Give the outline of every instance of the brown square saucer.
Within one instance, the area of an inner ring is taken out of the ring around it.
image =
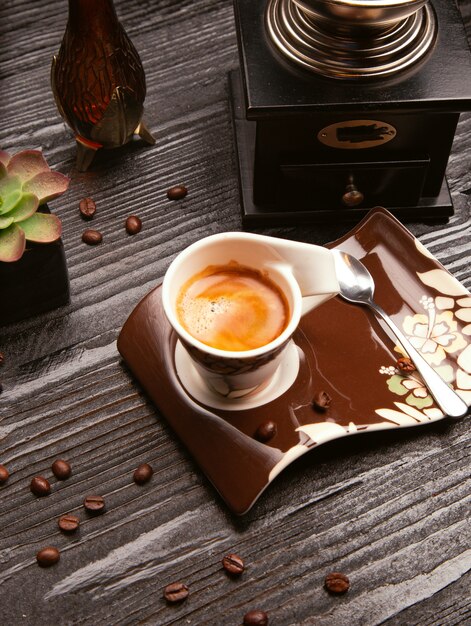
[[[405,373],[397,369],[397,359],[402,356],[396,344],[368,309],[347,303],[336,297],[304,316],[294,338],[300,358],[299,372],[293,385],[281,395],[261,406],[236,411],[210,408],[195,400],[180,382],[175,365],[176,338],[163,313],[160,286],[149,293],[136,307],[126,322],[118,339],[118,349],[131,370],[233,512],[240,514],[246,513],[280,471],[295,459],[321,443],[360,432],[398,428],[433,422],[445,417],[432,400],[416,372]],[[375,298],[447,382],[453,385],[470,406],[471,399],[471,294],[385,209],[375,208],[346,236],[326,246],[344,249],[363,261],[375,279],[376,287]],[[253,438],[257,427],[268,419],[276,423],[276,434],[265,444]],[[326,412],[314,409],[312,399],[318,391],[325,391],[332,399]]]

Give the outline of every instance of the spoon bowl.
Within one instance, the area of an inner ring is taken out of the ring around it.
[[[340,289],[341,296],[348,301],[355,303],[363,302],[366,304],[373,298],[375,286],[373,278],[363,263],[351,255],[339,250],[333,250],[335,266]]]

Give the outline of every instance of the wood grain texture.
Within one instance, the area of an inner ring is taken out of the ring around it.
[[[470,436],[469,420],[365,436],[325,445],[287,468],[245,518],[232,517],[175,436],[126,370],[116,350],[116,336],[135,304],[160,281],[171,259],[186,245],[209,233],[241,229],[236,167],[225,76],[238,62],[231,0],[116,0],[117,13],[141,56],[147,77],[146,122],[158,139],[152,148],[137,142],[121,150],[100,154],[88,174],[75,171],[75,143],[56,111],[49,83],[50,61],[59,48],[67,17],[67,3],[56,0],[4,0],[0,6],[0,145],[2,149],[42,148],[51,166],[72,177],[70,190],[50,206],[63,219],[63,236],[71,282],[71,303],[66,307],[0,330],[0,350],[5,354],[0,401],[0,461],[12,471],[8,483],[0,488],[0,623],[6,626],[72,624],[202,624],[238,626],[247,610],[260,607],[270,614],[270,625],[375,626],[463,626],[471,622]],[[471,288],[470,253],[471,159],[471,114],[461,117],[447,172],[456,212],[446,225],[407,224],[409,228],[466,287]],[[331,241],[348,230],[341,225],[264,228],[261,232],[316,243]],[[92,248],[81,243],[81,233],[88,225],[80,217],[77,203],[86,195],[98,203],[93,226],[103,232],[103,244]],[[323,577],[331,570],[345,571],[353,583],[346,597],[332,598],[323,589]],[[167,606],[162,597],[163,586],[178,579],[190,586],[190,598],[180,606]],[[231,551],[244,557],[248,569],[239,580],[230,580],[221,569],[221,558]],[[45,571],[38,568],[34,555],[44,545],[56,545],[62,551],[59,564]],[[106,497],[107,513],[95,518],[87,516],[81,503],[88,493]],[[62,513],[74,513],[82,519],[79,534],[66,537],[56,527]],[[51,479],[52,495],[39,499],[29,492],[29,480],[39,473]],[[71,479],[56,482],[49,467],[56,458],[68,458],[74,470]],[[146,486],[136,486],[131,473],[142,461],[154,465],[154,476]],[[123,227],[129,214],[140,215],[143,231],[131,238]],[[183,201],[169,202],[166,189],[181,182],[190,189]],[[469,0],[458,1],[471,39],[471,13]]]

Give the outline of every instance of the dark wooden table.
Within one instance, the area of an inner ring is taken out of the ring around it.
[[[248,609],[266,609],[272,625],[319,624],[336,626],[401,625],[439,626],[471,623],[469,420],[348,439],[348,446],[326,444],[286,470],[245,517],[233,517],[166,423],[124,367],[115,345],[118,333],[136,303],[159,282],[173,257],[187,245],[212,232],[241,229],[236,165],[225,76],[238,62],[231,0],[115,0],[118,15],[140,53],[147,76],[146,120],[158,139],[154,147],[131,146],[99,157],[88,173],[76,172],[74,140],[56,111],[49,84],[50,61],[59,46],[68,16],[66,0],[6,0],[0,6],[0,145],[7,151],[41,147],[52,167],[71,176],[70,191],[50,205],[61,218],[71,285],[71,305],[0,330],[0,350],[5,354],[0,402],[0,461],[12,471],[8,483],[0,488],[0,623],[5,626],[54,624],[190,624],[239,625]],[[447,172],[456,212],[447,225],[407,224],[411,231],[470,289],[471,114],[462,115]],[[315,243],[331,241],[348,230],[347,224],[330,226],[266,228],[262,232]],[[53,494],[37,499],[28,488],[33,475],[51,476],[50,465],[55,458],[68,458],[74,475],[62,484],[52,479]],[[77,209],[82,197],[93,196],[99,209],[93,225],[104,233],[103,244],[92,248],[80,242],[84,226]],[[324,574],[334,570],[347,572],[353,585],[345,597],[331,597],[323,589]],[[161,595],[164,585],[180,579],[190,587],[189,600],[178,606],[167,606]],[[231,551],[244,557],[248,568],[240,580],[230,580],[221,569],[221,558]],[[87,519],[81,502],[88,493],[100,493],[107,499],[107,513]],[[38,568],[35,556],[40,547],[53,544],[61,550],[61,562],[46,570]],[[80,534],[68,537],[57,531],[57,518],[65,512],[80,515]],[[132,480],[133,470],[144,461],[156,470],[150,483],[139,488]],[[131,238],[122,228],[126,216],[135,213],[143,220],[143,232]],[[169,203],[165,190],[182,182],[190,190],[184,201]],[[459,1],[471,38],[471,6],[468,0]]]

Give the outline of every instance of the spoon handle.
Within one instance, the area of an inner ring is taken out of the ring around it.
[[[430,393],[445,414],[453,418],[460,418],[466,415],[469,410],[468,406],[464,401],[436,372],[415,348],[391,319],[375,302],[371,301],[367,303],[385,322],[396,336],[420,373]]]

